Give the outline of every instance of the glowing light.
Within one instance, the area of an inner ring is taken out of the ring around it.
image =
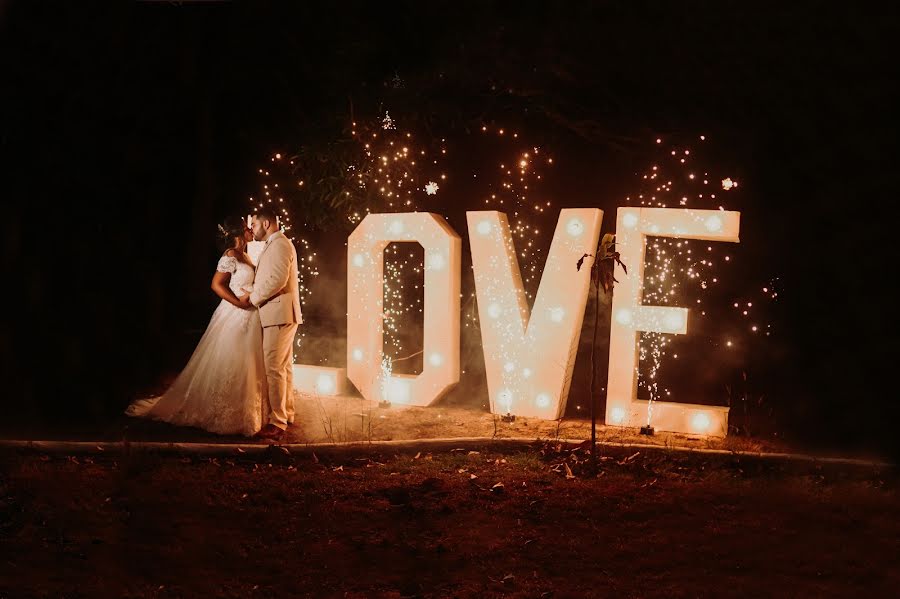
[[[631,310],[623,308],[616,311],[616,321],[621,324],[626,326],[632,324],[633,318]]]
[[[413,403],[411,395],[411,379],[403,378],[399,376],[389,377],[387,384],[387,400],[396,404],[409,404]]]
[[[446,259],[442,253],[437,252],[429,254],[427,261],[427,268],[433,270],[439,270],[443,269],[446,265]]]
[[[737,183],[730,178],[724,178],[721,183],[723,190],[730,190],[738,185],[737,184]]]
[[[316,388],[319,394],[328,395],[334,393],[336,385],[334,377],[326,374],[320,374],[316,384]]]
[[[529,368],[523,368],[522,373],[522,375],[524,379],[528,379],[532,374],[532,370]]]
[[[399,219],[396,219],[391,222],[389,226],[388,232],[393,235],[399,235],[404,232],[405,228],[403,221]]]
[[[297,392],[315,395],[323,395],[332,396],[346,393],[349,383],[346,376],[346,370],[342,368],[335,368],[298,364],[294,364],[292,370],[293,387]]]
[[[627,228],[633,228],[637,225],[639,220],[637,215],[629,212],[624,215],[623,220],[623,225]]]
[[[352,352],[352,357],[354,361],[362,361],[364,356],[364,354],[363,350],[359,348],[355,348]]]
[[[680,313],[674,312],[670,312],[665,316],[664,323],[666,328],[670,330],[678,330],[685,326],[684,319]]]
[[[439,353],[434,352],[429,357],[429,363],[433,366],[437,367],[442,365],[444,360],[443,361],[443,356]]]
[[[621,424],[625,422],[626,413],[624,409],[620,407],[614,407],[610,412],[610,422],[614,424]]]
[[[552,321],[558,323],[563,321],[565,314],[565,310],[561,307],[555,307],[550,309],[550,317]]]
[[[434,181],[430,181],[425,187],[424,189],[427,195],[435,195],[439,189],[439,185]]]
[[[707,230],[711,232],[716,232],[721,231],[723,224],[722,219],[717,215],[712,215],[705,220],[704,224]]]
[[[578,237],[583,234],[585,228],[583,223],[578,218],[569,220],[569,221],[566,227],[567,233],[573,237]]]
[[[496,319],[502,314],[502,310],[499,304],[493,301],[488,307],[488,314],[491,318]]]
[[[552,401],[550,395],[546,393],[540,393],[536,398],[535,402],[537,407],[543,409],[549,407]]]
[[[362,268],[365,264],[365,257],[362,253],[358,253],[352,256],[353,265],[358,268]]]
[[[484,220],[479,222],[477,226],[477,232],[481,235],[490,235],[492,228],[490,221]]]
[[[709,430],[711,423],[709,415],[703,412],[698,412],[691,418],[691,427],[693,432],[703,433]]]

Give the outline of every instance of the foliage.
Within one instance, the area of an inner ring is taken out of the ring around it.
[[[604,292],[608,294],[612,292],[614,285],[617,281],[614,277],[614,268],[617,262],[627,275],[627,266],[621,261],[619,252],[614,251],[615,243],[615,234],[606,233],[602,238],[598,245],[596,255],[584,254],[577,262],[576,267],[579,272],[583,264],[584,258],[589,257],[596,257],[592,266],[592,279],[596,286],[602,287]]]

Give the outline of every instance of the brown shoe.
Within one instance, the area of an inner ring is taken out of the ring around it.
[[[270,423],[264,426],[256,435],[257,438],[264,439],[278,440],[284,433],[284,431],[275,425]]]

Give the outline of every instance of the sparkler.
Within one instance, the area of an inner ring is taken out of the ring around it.
[[[452,197],[453,181],[471,177],[485,209],[508,213],[512,241],[510,248],[519,263],[525,299],[532,303],[539,283],[552,226],[539,226],[553,204],[539,194],[542,181],[554,162],[544,149],[524,142],[516,130],[486,125],[481,128],[479,143],[503,146],[487,168],[469,164],[449,177],[440,165],[453,145],[443,138],[421,143],[388,113],[370,123],[353,123],[349,130],[349,156],[335,180],[337,185],[329,199],[345,225],[356,225],[369,213],[416,212],[432,209],[446,197]],[[701,317],[706,317],[707,294],[720,284],[722,267],[734,264],[727,250],[702,241],[650,236],[647,245],[643,302],[649,306],[693,306]],[[725,210],[725,201],[742,189],[734,178],[721,176],[704,167],[691,147],[665,148],[665,157],[642,173],[636,193],[626,198],[626,203],[648,208],[679,208]],[[405,352],[402,333],[412,330],[400,321],[423,312],[421,277],[425,271],[443,268],[443,256],[434,256],[393,243],[385,251],[383,320],[385,335],[384,355],[390,371],[384,380],[396,379],[397,356]],[[260,169],[261,187],[251,200],[252,208],[274,203],[282,208],[284,230],[297,244],[300,257],[301,302],[310,296],[308,281],[318,274],[314,254],[305,238],[296,239],[285,193],[310,194],[302,161],[275,153],[268,168]],[[662,384],[659,374],[667,360],[679,359],[671,350],[671,334],[653,332],[640,335],[640,385],[650,393],[645,426],[652,428],[654,402],[671,397],[671,391]],[[752,314],[762,298],[753,295],[731,302],[751,335],[771,335],[771,327]],[[562,223],[568,236],[577,238],[584,233],[584,222]],[[547,316],[555,324],[570,318],[559,306],[550,306]],[[764,298],[775,300],[777,279],[760,286]],[[528,379],[532,371],[523,364],[512,364],[513,375]],[[722,228],[723,222],[712,215],[703,223],[710,233]],[[475,224],[474,235],[492,235],[490,222]],[[465,326],[478,324],[476,310],[466,310]],[[736,348],[740,338],[722,339],[724,349]],[[441,357],[422,355],[422,360],[436,367]],[[483,311],[489,319],[500,307],[486,305]],[[502,404],[505,398],[502,392],[495,398]],[[532,399],[539,408],[542,400],[537,396]],[[664,331],[679,328],[666,325]],[[297,223],[300,230],[308,224]]]
[[[643,302],[648,305],[692,305],[706,318],[705,297],[722,280],[721,265],[729,266],[733,263],[727,249],[706,242],[664,237],[647,237]],[[739,183],[730,177],[715,178],[708,168],[703,167],[691,147],[666,148],[663,157],[640,175],[637,193],[626,197],[626,202],[643,207],[661,208],[676,207],[725,210],[725,194],[735,194]],[[660,387],[660,372],[670,355],[673,360],[679,357],[670,352],[671,334],[644,331],[640,336],[639,355],[642,366],[638,384],[649,393],[646,423],[640,432],[652,435],[653,403],[663,398],[669,400],[672,395],[671,389]],[[734,307],[745,318],[749,318],[753,301],[734,301]],[[711,233],[721,230],[723,220],[709,217],[704,224]],[[755,334],[763,327],[769,335],[772,326],[754,323],[748,327],[748,332]],[[735,341],[727,338],[724,342],[725,348],[733,348]],[[662,150],[663,140],[657,137],[656,143]],[[700,136],[699,144],[705,144],[707,136]],[[765,288],[764,294],[774,285],[770,282]],[[720,190],[716,188],[715,181],[721,181]],[[769,296],[772,300],[777,294],[773,291]]]
[[[268,165],[264,168],[258,168],[259,182],[258,192],[249,197],[249,208],[251,213],[267,205],[276,208],[283,233],[295,244],[298,255],[298,276],[300,303],[304,304],[312,294],[311,286],[313,279],[319,275],[317,256],[305,234],[296,234],[289,207],[297,190],[304,187],[304,179],[297,180],[292,168],[295,161],[285,157],[281,152],[275,152],[270,156]],[[295,341],[294,352],[298,351],[302,346],[305,335],[302,326]],[[306,231],[308,227],[307,223],[300,223],[300,231]]]

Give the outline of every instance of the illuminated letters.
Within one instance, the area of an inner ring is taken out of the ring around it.
[[[536,297],[533,312],[529,313],[514,245],[505,214],[492,211],[467,212],[467,217],[491,412],[555,419],[563,415],[590,285],[590,260],[577,271],[576,264],[583,255],[595,253],[603,212],[598,209],[563,209],[560,214]]]
[[[461,239],[441,216],[429,213],[397,213],[393,214],[371,214],[365,217],[348,239],[348,270],[347,371],[349,378],[366,399],[421,406],[430,404],[459,381]],[[383,298],[384,291],[383,252],[391,242],[419,242],[424,249],[424,349],[423,370],[420,375],[386,375],[382,368],[383,348]]]
[[[318,395],[344,394],[348,377],[367,400],[424,406],[433,402],[459,382],[461,239],[441,216],[429,213],[369,214],[348,238],[347,368],[294,365],[296,389]],[[596,252],[603,212],[597,208],[561,210],[534,305],[529,313],[516,254],[506,215],[495,211],[467,212],[467,217],[491,412],[552,419],[563,416],[590,285],[591,258],[578,271],[575,267],[581,256]],[[648,236],[739,242],[740,212],[627,207],[618,209],[615,246],[630,273],[616,266],[617,285],[613,294],[606,424],[637,427],[647,423],[648,401],[637,399],[639,331],[686,334],[688,315],[686,308],[642,305],[645,243]],[[423,372],[419,375],[389,375],[382,369],[383,349],[384,250],[391,242],[419,242],[424,249],[424,343]],[[653,401],[652,425],[658,430],[721,436],[727,433],[728,407]]]
[[[740,213],[728,211],[628,207],[618,209],[616,232],[616,248],[629,271],[627,276],[617,264],[615,273],[618,281],[613,296],[610,342],[606,424],[637,427],[647,423],[648,401],[637,399],[638,377],[638,335],[640,331],[679,334],[686,334],[688,311],[684,308],[642,305],[644,257],[647,236],[739,242]],[[651,424],[656,430],[721,436],[727,435],[728,407],[654,401]]]

